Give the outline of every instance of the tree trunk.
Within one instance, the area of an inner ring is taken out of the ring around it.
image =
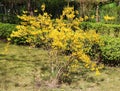
[[[80,2],[82,1],[78,2],[80,3],[79,12],[80,16],[84,17],[85,15],[85,7],[84,2]]]
[[[99,5],[97,3],[96,12],[96,22],[99,22]]]
[[[27,4],[28,6],[28,12],[32,17],[33,15],[33,13],[31,5],[31,0],[28,0]]]
[[[86,16],[85,15],[85,6],[83,2],[82,4],[82,17]]]
[[[68,0],[67,4],[68,8],[69,6],[70,1]]]
[[[14,4],[15,3],[11,2],[10,13],[10,14],[14,14]]]
[[[7,14],[6,3],[4,6],[4,14],[6,15]]]

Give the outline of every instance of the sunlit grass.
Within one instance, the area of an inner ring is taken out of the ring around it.
[[[102,71],[101,75],[96,77],[93,73],[89,72],[87,72],[84,76],[80,76],[76,77],[79,78],[77,82],[73,82],[73,83],[69,85],[67,84],[63,84],[58,88],[48,88],[40,76],[42,73],[40,69],[44,64],[44,68],[43,71],[45,69],[49,59],[47,50],[40,49],[36,48],[30,48],[26,46],[23,46],[9,45],[8,52],[5,54],[3,54],[4,50],[4,48],[6,45],[6,43],[0,42],[0,91],[119,91],[120,89],[120,85],[119,87],[120,81],[120,68],[115,67],[109,68],[111,67],[107,67],[103,70]],[[38,77],[37,81],[41,81],[39,85],[36,87],[35,77],[36,75],[34,74],[39,74]],[[45,75],[49,75],[46,70]]]

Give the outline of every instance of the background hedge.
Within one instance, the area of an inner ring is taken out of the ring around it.
[[[5,23],[0,23],[0,37],[1,39],[5,39],[9,37],[12,32],[12,31],[16,31],[17,29],[16,30],[16,25],[14,24],[10,24],[6,23],[4,24]]]
[[[102,39],[104,43],[104,46],[101,46],[101,50],[102,54],[101,53],[102,58],[102,62],[108,65],[115,66],[117,65],[120,66],[120,38],[116,37],[118,38],[115,37],[107,36],[102,36],[101,40]]]
[[[85,22],[84,22],[80,23],[80,25],[81,29],[86,30],[94,29],[96,32],[101,34],[102,35],[107,35],[111,36],[120,37],[120,25],[113,24],[109,24],[97,23]]]

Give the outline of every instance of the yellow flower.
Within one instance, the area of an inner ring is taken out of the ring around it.
[[[94,71],[95,70],[94,66],[92,69],[91,67],[91,71]]]
[[[81,17],[79,17],[79,21],[80,19],[81,23],[84,19]]]
[[[105,21],[114,20],[116,18],[112,16],[111,17],[107,15],[105,16],[104,17]]]
[[[45,4],[42,4],[41,6],[41,10],[44,11],[45,11]]]
[[[96,74],[94,75],[99,76],[100,74],[100,73],[97,67],[96,69]]]
[[[89,68],[89,64],[85,64],[85,67],[88,68]]]
[[[87,19],[90,17],[86,16],[84,18],[85,20],[89,20]]]
[[[38,10],[34,10],[34,12],[38,12]]]
[[[28,11],[23,11],[24,14],[28,13]]]
[[[91,19],[94,19],[96,17],[93,15],[92,14]]]

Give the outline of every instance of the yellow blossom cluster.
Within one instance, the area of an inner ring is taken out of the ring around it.
[[[45,9],[45,4],[42,4],[41,9],[43,12]]]
[[[106,15],[105,17],[104,15],[104,20],[107,21],[116,19],[114,18],[116,17]]]
[[[91,19],[94,19],[96,17],[93,15],[92,14]]]
[[[93,15],[89,16],[85,15],[84,17],[79,17],[79,19],[82,23],[82,21],[92,20],[96,17]]]
[[[73,20],[75,16],[75,12],[74,11],[73,13],[74,9],[73,7],[69,8],[65,7],[63,12],[61,18],[65,16],[68,18],[66,19],[72,19]]]
[[[89,17],[88,16],[84,16],[85,21],[89,19]]]

